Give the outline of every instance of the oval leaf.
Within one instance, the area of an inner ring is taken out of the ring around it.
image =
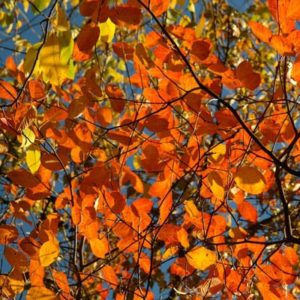
[[[55,240],[49,240],[42,245],[39,251],[39,256],[41,264],[44,267],[51,265],[57,258],[59,255],[59,243]]]
[[[196,247],[189,251],[185,256],[189,264],[195,268],[196,269],[204,271],[205,270],[210,266],[216,263],[217,259],[216,253],[204,247]]]
[[[248,193],[253,194],[259,194],[263,192],[265,188],[266,183],[264,178],[260,171],[255,167],[246,166],[241,168],[240,168],[235,175],[234,179],[237,186],[242,190]]]

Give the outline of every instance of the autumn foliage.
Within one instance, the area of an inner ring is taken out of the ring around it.
[[[300,111],[299,106],[300,66],[300,6],[297,0],[239,1],[251,4],[241,11],[224,1],[142,0],[73,0],[68,1],[46,0],[16,1],[4,0],[0,14],[0,48],[4,54],[0,63],[0,248],[1,254],[0,275],[0,299],[176,299],[300,299],[299,271],[300,221]]]

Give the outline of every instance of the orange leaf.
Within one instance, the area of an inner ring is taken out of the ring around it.
[[[25,237],[18,242],[19,244],[19,246],[22,250],[24,252],[32,258],[30,259],[38,259],[38,256],[40,245],[36,240],[31,237]]]
[[[108,96],[110,100],[111,105],[113,110],[119,113],[121,113],[123,110],[125,106],[126,100],[125,102],[125,97],[123,91],[117,86],[112,84],[108,84],[105,88],[105,91]]]
[[[76,61],[80,62],[85,61],[91,58],[92,56],[92,49],[91,49],[88,51],[82,51],[78,48],[78,44],[76,43],[75,42],[73,49],[73,56],[74,61]]]
[[[292,20],[288,18],[288,14],[289,4],[290,0],[268,0],[268,5],[269,9],[275,20],[279,23],[281,31],[285,34],[290,32],[295,29],[295,22]],[[297,6],[292,6],[295,7]]]
[[[186,254],[185,256],[189,264],[195,268],[196,269],[198,269],[202,271],[206,270],[207,268],[216,263],[217,259],[216,253],[212,251],[203,247],[195,247]]]
[[[99,258],[105,258],[105,254],[108,252],[109,248],[107,239],[104,236],[100,239],[96,239],[98,238],[92,239],[89,241],[91,249],[94,255]]]
[[[40,100],[45,97],[45,90],[43,84],[38,80],[30,80],[28,84],[30,96],[34,99],[38,99]]]
[[[59,288],[66,293],[70,293],[70,290],[67,277],[65,273],[63,272],[59,272],[55,270],[52,273],[55,281]]]
[[[146,290],[144,289],[137,289],[136,291],[135,289],[133,300],[153,300],[155,299],[153,294],[151,290],[148,290],[147,297],[146,294]]]
[[[280,55],[285,56],[290,56],[295,54],[294,51],[293,46],[286,37],[281,36],[277,35],[273,35],[271,39],[271,43],[270,44]]]
[[[17,251],[16,249],[8,247],[5,247],[4,254],[5,257],[9,264],[16,269],[18,269],[22,271],[25,271],[27,267],[28,263],[26,256],[21,251]]]
[[[255,36],[262,41],[266,43],[269,43],[272,36],[272,33],[268,28],[261,24],[253,21],[250,21],[249,24],[250,27]]]
[[[26,300],[56,300],[58,299],[55,293],[52,291],[43,286],[39,287],[32,286],[28,291],[27,295],[26,296]]]
[[[42,267],[39,260],[31,259],[30,262],[29,270],[29,274],[30,278],[31,286],[35,286],[40,287],[44,286],[44,282],[43,281],[45,274],[45,272],[44,267]]]
[[[164,13],[165,12],[166,12],[169,6],[169,0],[151,0],[150,5],[150,10],[158,17]],[[144,1],[148,4],[148,0]]]
[[[247,201],[243,201],[242,203],[238,204],[237,208],[242,217],[248,221],[252,222],[253,223],[257,223],[257,217],[258,217],[256,208],[253,205]]]
[[[190,244],[189,242],[188,235],[187,231],[182,227],[181,226],[180,230],[177,231],[177,236],[178,240],[180,243],[184,248],[188,248]]]
[[[288,7],[287,13],[287,17],[294,20],[300,20],[300,10],[299,1],[297,0],[290,0]]]
[[[165,197],[160,200],[159,205],[159,210],[160,214],[159,219],[159,224],[163,224],[169,216],[170,215],[173,203],[172,193],[170,191]]]
[[[57,258],[59,255],[60,250],[58,241],[55,239],[54,239],[46,242],[42,245],[39,251],[39,256],[41,264],[44,267],[51,265]]]
[[[259,194],[263,192],[265,188],[265,179],[259,170],[255,167],[246,166],[240,168],[235,175],[234,179],[238,187],[242,190],[248,193],[253,194]]]
[[[18,238],[18,231],[14,226],[10,225],[0,225],[0,244],[6,245],[14,241]]]
[[[17,92],[15,88],[9,83],[5,81],[1,80],[0,81],[0,98],[7,100],[9,100],[13,101],[17,96]]]
[[[292,68],[291,76],[295,81],[300,82],[300,55],[298,55],[295,60]]]
[[[109,284],[110,284],[113,289],[116,289],[119,283],[118,277],[117,277],[115,272],[113,268],[111,266],[107,265],[105,265],[101,270],[102,276],[105,281]]]
[[[112,112],[110,108],[105,107],[101,107],[97,109],[97,120],[100,124],[102,126],[106,126],[110,125],[113,119],[112,114]]]
[[[7,57],[5,64],[6,68],[11,72],[14,74],[17,72],[17,66],[15,62],[13,57],[12,56],[8,56],[10,57]]]
[[[246,61],[242,61],[244,62],[240,63],[236,71],[236,74],[239,80],[241,81],[242,85],[251,90],[252,90],[256,89],[259,85],[261,80],[259,73],[254,72],[250,63],[251,62]]]
[[[221,177],[217,172],[214,171],[210,173],[209,172],[208,179],[209,186],[214,195],[217,199],[223,200],[224,198],[225,192],[224,185],[223,181]]]

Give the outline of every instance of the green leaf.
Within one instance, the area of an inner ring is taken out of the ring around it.
[[[36,6],[39,11],[42,11],[46,9],[49,5],[51,1],[52,0],[33,0],[32,3]],[[39,13],[35,8],[34,6],[30,6],[32,7],[32,10],[34,14],[38,14]]]

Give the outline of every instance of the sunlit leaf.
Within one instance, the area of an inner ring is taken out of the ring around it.
[[[104,23],[100,23],[99,28],[100,26],[100,37],[101,41],[109,43],[113,40],[115,32],[115,27],[116,27],[114,23],[108,18]]]
[[[35,72],[42,75],[44,81],[49,82],[54,85],[60,86],[67,77],[68,79],[69,65],[62,62],[61,57],[61,46],[57,37],[53,32],[47,39],[40,52],[38,59],[39,63],[36,67]]]
[[[26,296],[26,300],[57,300],[59,299],[54,292],[50,290],[45,287],[41,286],[42,287],[34,287],[34,286],[29,289],[27,294]]]
[[[191,249],[185,256],[189,264],[194,267],[194,268],[202,271],[206,270],[210,266],[215,264],[217,260],[217,256],[216,253],[204,247],[198,247]]]
[[[3,80],[0,80],[0,99],[3,98],[1,99],[9,100],[13,101],[17,96],[17,92],[15,88],[9,83]]]
[[[243,167],[241,167],[236,173],[234,179],[237,186],[242,190],[248,193],[253,194],[259,194],[263,192],[265,187],[265,180],[263,176],[259,170],[255,167],[247,166]]]
[[[222,179],[220,175],[216,172],[210,172],[208,176],[208,180],[210,188],[217,199],[223,200],[224,198],[225,193],[224,184]]]
[[[108,242],[106,238],[104,237],[100,238],[102,239],[92,239],[89,241],[91,248],[92,251],[96,257],[101,258],[105,258],[105,255],[108,251]]]
[[[258,215],[257,210],[251,203],[247,201],[243,201],[242,203],[238,204],[238,210],[242,217],[247,220],[253,223],[256,223],[257,221]]]
[[[36,173],[40,166],[41,162],[41,154],[40,150],[36,147],[34,146],[30,146],[26,151],[26,162],[29,169],[33,174]]]
[[[42,266],[45,267],[49,266],[50,265],[56,260],[59,255],[60,252],[59,245],[58,241],[54,240],[49,240],[42,245],[39,251],[39,258]]]

